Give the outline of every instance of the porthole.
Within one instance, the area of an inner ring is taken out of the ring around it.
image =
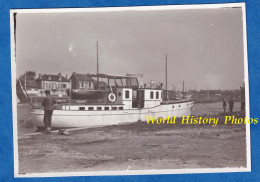
[[[94,107],[88,107],[88,110],[94,110]]]
[[[79,110],[85,110],[85,107],[79,107]]]

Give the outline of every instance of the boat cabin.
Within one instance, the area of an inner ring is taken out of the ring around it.
[[[106,88],[108,91],[103,101],[96,101],[88,102],[83,100],[81,101],[77,100],[77,105],[64,106],[63,109],[78,110],[119,110],[140,109],[145,108],[149,108],[157,106],[162,102],[162,89],[156,88],[145,88],[140,84],[140,78],[133,76],[106,75],[104,74],[93,75],[89,74],[88,76],[93,78],[97,80],[97,83],[106,81],[108,88]]]

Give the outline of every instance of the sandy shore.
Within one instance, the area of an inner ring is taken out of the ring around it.
[[[99,128],[88,129],[76,131],[72,131],[70,136],[60,135],[56,133],[49,135],[43,134],[31,136],[30,138],[20,139],[18,143],[19,161],[19,173],[26,173],[63,172],[90,171],[130,170],[151,169],[172,169],[195,168],[211,168],[234,167],[246,167],[246,154],[245,125],[223,125],[224,115],[208,116],[209,117],[219,117],[219,123],[215,128],[210,125],[182,125],[178,124],[172,125],[152,125],[145,122],[141,122],[125,125],[108,126]],[[242,113],[236,117],[245,117]]]

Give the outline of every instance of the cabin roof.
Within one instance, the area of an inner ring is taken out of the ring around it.
[[[112,79],[120,79],[135,78],[135,79],[138,77],[132,76],[119,75],[105,74],[87,74],[88,76],[93,77],[105,78]]]

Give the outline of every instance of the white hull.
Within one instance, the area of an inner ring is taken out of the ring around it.
[[[104,110],[100,111],[92,110],[94,111],[82,110],[54,110],[52,118],[52,128],[58,128],[93,127],[100,126],[111,125],[123,123],[133,123],[139,121],[146,121],[148,117],[154,116],[163,118],[167,118],[168,116],[172,117],[176,116],[177,117],[187,116],[191,114],[191,110],[193,105],[193,101],[186,101],[186,102],[155,106],[155,107],[141,109],[117,110]],[[43,121],[44,111],[36,108],[33,112],[36,126],[39,127],[44,127]]]

